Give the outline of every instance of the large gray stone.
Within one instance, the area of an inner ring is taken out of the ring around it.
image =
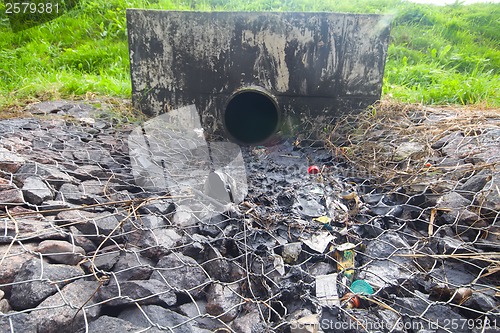
[[[98,300],[106,302],[106,305],[113,306],[132,304],[136,304],[147,305],[151,304],[171,306],[175,305],[177,301],[176,296],[172,289],[168,288],[165,283],[157,280],[133,280],[118,282],[117,284],[116,280],[112,280],[108,285],[100,288],[98,294]]]
[[[480,217],[475,213],[467,209],[471,204],[471,200],[465,198],[461,195],[456,192],[449,192],[437,200],[436,208],[442,212],[441,218],[442,222],[439,219],[435,222],[438,224],[453,224],[459,222],[464,225],[470,226],[471,225],[475,225],[476,227],[487,226],[480,221]]]
[[[57,293],[43,301],[35,310],[30,313],[31,320],[37,323],[37,333],[44,333],[75,332],[85,326],[84,316],[87,320],[91,320],[99,315],[100,309],[100,305],[95,304],[92,297],[99,287],[100,283],[96,281],[90,281],[78,280],[67,285]]]
[[[147,249],[147,253],[151,256],[155,257],[159,257],[167,254],[179,244],[183,238],[174,228],[163,227],[149,230],[144,230],[139,233],[140,237],[136,243],[137,246],[142,249]]]
[[[111,213],[106,212],[96,213],[80,210],[72,210],[68,211],[59,212],[55,221],[57,225],[73,226],[79,230],[79,231],[88,236],[96,235],[107,236],[113,231],[120,222],[117,216]],[[103,238],[89,237],[94,240],[101,240]]]
[[[87,180],[80,183],[79,188],[80,192],[87,196],[102,196],[104,193],[104,188],[113,183],[109,183],[105,180],[103,181],[97,180]]]
[[[225,322],[230,322],[238,315],[242,302],[240,286],[236,283],[225,285],[218,283],[214,283],[210,285],[207,295],[208,304],[206,306],[207,313],[216,316]]]
[[[94,321],[90,322],[88,326],[88,332],[91,333],[95,332],[120,333],[135,333],[144,328],[136,326],[128,321],[119,318],[103,315],[98,318]],[[86,333],[86,329],[82,329],[77,333]]]
[[[394,158],[393,156],[394,161],[399,162],[407,159],[411,157],[412,158],[417,159],[421,157],[425,156],[426,150],[426,145],[422,143],[418,142],[403,142],[397,146],[394,152]]]
[[[74,244],[84,249],[87,253],[95,251],[97,247],[94,243],[79,230],[75,227],[74,226],[70,226],[69,228],[70,232],[70,237],[71,237],[70,241],[74,242]]]
[[[236,332],[241,333],[262,333],[267,331],[266,328],[267,326],[262,318],[262,317],[258,310],[254,308],[249,312],[241,316],[238,316],[232,323],[232,327]]]
[[[55,265],[40,261],[39,259],[31,259],[23,264],[15,278],[11,296],[10,301],[11,306],[17,310],[22,310],[34,308],[49,296],[57,292],[57,287],[61,287],[71,282],[71,279],[83,275],[83,271],[77,267],[65,265]]]
[[[113,268],[113,272],[119,281],[132,280],[144,280],[149,279],[153,270],[155,266],[154,261],[144,256],[140,253],[136,252],[125,252],[121,253],[116,263]]]
[[[59,191],[56,196],[56,200],[65,201],[70,202],[76,204],[90,204],[95,203],[92,198],[90,198],[83,193],[78,185],[68,183],[64,183],[59,189]]]
[[[17,332],[28,333],[38,333],[37,329],[36,324],[31,318],[30,314],[26,313],[15,313],[17,314],[12,314],[8,316],[0,316],[0,332],[11,333],[9,332],[19,333]]]
[[[61,229],[53,227],[49,221],[42,215],[34,211],[19,206],[10,209],[10,212],[15,219],[15,223],[12,218],[4,218],[0,219],[0,229],[2,225],[4,229],[0,231],[0,243],[10,243],[15,236],[17,240],[24,241],[30,241],[49,238],[56,239],[61,239],[67,237]]]
[[[359,279],[364,279],[375,288],[383,288],[387,286],[395,286],[400,284],[406,280],[412,278],[417,270],[410,258],[397,256],[401,254],[409,254],[411,248],[407,241],[400,237],[396,232],[388,231],[380,236],[375,240],[368,243],[364,252],[359,254],[365,264],[359,274]]]
[[[171,328],[174,333],[189,333],[202,332],[200,329],[194,328],[190,321],[190,318],[181,315],[171,310],[155,305],[147,305],[141,307],[141,311],[136,307],[125,310],[121,312],[118,318],[126,320],[136,326],[144,328],[151,327],[147,317],[151,322],[166,328]]]
[[[27,178],[36,175],[40,177],[46,181],[50,184],[54,186],[60,186],[64,183],[77,183],[76,179],[68,174],[61,165],[55,166],[51,165],[47,165],[36,163],[27,163],[22,166],[16,173],[15,178],[23,182]]]
[[[408,298],[402,297],[394,299],[395,304],[390,306],[400,314],[404,324],[404,327],[413,327],[426,329],[438,333],[442,333],[449,332],[450,324],[454,322],[457,323],[465,322],[466,319],[454,312],[451,307],[445,305],[432,302],[428,300],[426,295],[418,291],[414,291],[415,297]],[[458,325],[451,331],[458,333],[470,333],[470,329],[465,325]],[[437,324],[442,327],[438,329]],[[448,326],[447,330],[442,328]]]
[[[28,202],[37,205],[41,205],[44,201],[52,199],[54,195],[52,189],[48,187],[46,183],[38,176],[32,176],[25,179],[22,189],[24,197]]]
[[[480,201],[483,203],[482,208],[483,208],[481,213],[490,214],[494,214],[493,215],[497,214],[500,210],[500,173],[494,176],[490,181],[486,183],[480,196]]]
[[[172,253],[160,259],[156,266],[155,270],[151,276],[151,279],[156,279],[165,282],[174,289],[179,292],[186,292],[196,297],[200,296],[203,289],[209,281],[207,275],[198,263],[192,258],[179,253]]]
[[[26,162],[26,159],[22,156],[16,153],[12,152],[7,149],[0,147],[0,170],[9,173],[14,173],[20,169],[22,165]]]

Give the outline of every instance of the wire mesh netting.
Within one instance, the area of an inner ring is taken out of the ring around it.
[[[0,332],[473,332],[497,332],[499,323],[498,243],[500,131],[498,113],[432,109],[415,106],[401,109],[393,105],[380,105],[368,112],[336,121],[318,135],[279,139],[273,146],[234,147],[203,141],[200,133],[176,136],[177,127],[152,135],[142,126],[116,126],[112,121],[99,117],[99,110],[86,104],[69,101],[37,104],[28,109],[35,117],[0,120],[0,218],[4,228],[0,246]],[[133,132],[146,136],[144,155],[130,148]]]

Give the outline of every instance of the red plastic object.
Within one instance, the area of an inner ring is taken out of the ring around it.
[[[358,296],[355,296],[351,298],[350,303],[353,308],[359,308],[360,306],[360,300]]]
[[[319,167],[315,165],[313,165],[308,168],[308,174],[318,174],[320,171]]]

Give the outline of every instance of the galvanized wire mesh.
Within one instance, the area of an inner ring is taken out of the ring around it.
[[[284,138],[277,145],[241,148],[248,180],[248,194],[241,203],[218,203],[199,196],[204,186],[185,187],[174,196],[165,188],[141,187],[133,176],[127,142],[131,127],[116,127],[107,119],[96,118],[95,109],[82,104],[68,102],[31,109],[51,115],[0,121],[0,202],[0,218],[4,228],[0,246],[0,289],[4,294],[0,303],[2,332],[157,332],[492,332],[498,330],[499,310],[498,257],[498,201],[499,113],[465,113],[451,110],[401,109],[383,105],[376,108],[378,115],[365,113],[350,119],[341,120],[311,137]],[[352,242],[355,255],[354,267],[339,266],[339,246]],[[351,280],[363,279],[373,287],[373,294],[357,295],[350,293]],[[184,176],[200,170],[199,165],[184,164]],[[308,175],[308,165],[318,165],[321,173]]]

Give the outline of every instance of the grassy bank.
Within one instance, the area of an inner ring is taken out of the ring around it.
[[[91,94],[126,97],[130,96],[130,85],[125,13],[126,7],[190,10],[243,10],[332,11],[378,13],[394,15],[394,21],[384,81],[384,96],[404,102],[419,102],[427,104],[477,104],[500,108],[500,4],[455,5],[442,7],[413,4],[398,0],[180,0],[121,1],[115,0],[80,0],[79,5],[64,15],[48,23],[16,33],[11,31],[3,2],[0,2],[0,107],[8,105],[21,104],[34,100],[58,98],[69,98]]]

